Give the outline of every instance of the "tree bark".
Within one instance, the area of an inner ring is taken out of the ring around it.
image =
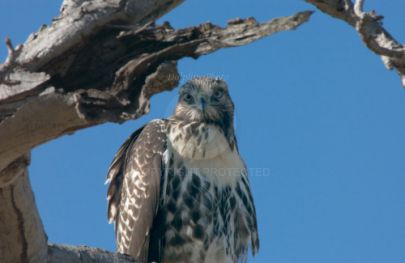
[[[27,166],[29,163],[29,156],[25,155],[18,159],[1,172],[2,184],[0,191],[0,258],[1,262],[9,263],[16,262],[46,262],[47,256],[47,240],[38,211],[36,207],[34,197],[28,177]]]
[[[44,63],[42,58],[39,69],[31,59],[28,67],[35,68],[40,72],[28,72],[18,62],[9,68],[1,85],[0,116],[0,137],[9,139],[0,141],[0,170],[20,155],[37,145],[79,129],[110,121],[119,122],[137,118],[149,111],[149,98],[156,93],[176,87],[179,79],[176,66],[176,61],[186,56],[196,58],[223,48],[243,45],[280,31],[293,29],[308,19],[312,12],[303,12],[293,16],[276,19],[260,24],[253,19],[232,20],[226,28],[220,28],[208,23],[195,27],[178,30],[172,29],[168,23],[161,26],[149,24],[141,28],[123,31],[109,24],[101,28],[79,47],[72,48],[50,59],[47,55],[42,55],[48,62]]]
[[[52,245],[48,247],[46,238],[28,179],[27,166],[29,162],[28,154],[33,147],[63,135],[70,134],[77,130],[107,122],[123,122],[130,119],[136,119],[149,111],[149,98],[157,93],[177,87],[179,79],[176,65],[178,60],[184,57],[198,58],[222,48],[240,46],[281,31],[292,30],[308,20],[312,12],[308,11],[258,24],[253,18],[231,20],[225,29],[208,23],[193,27],[175,30],[168,23],[158,26],[152,22],[182,2],[182,0],[64,0],[60,15],[50,26],[45,26],[29,37],[25,44],[14,48],[10,40],[5,41],[9,51],[8,59],[0,67],[0,142],[0,258],[3,262],[94,262],[131,262],[126,258],[100,250],[87,248],[74,248]]]
[[[92,248],[84,246],[79,246],[77,247],[60,245],[50,244],[48,247],[48,263],[135,263],[132,257],[125,255],[116,253],[112,253],[101,249],[96,248]]]

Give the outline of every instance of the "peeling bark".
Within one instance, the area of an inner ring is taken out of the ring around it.
[[[0,69],[0,203],[0,261],[5,262],[47,262],[85,262],[131,262],[127,257],[95,249],[83,247],[76,248],[53,245],[47,247],[46,238],[29,183],[27,171],[28,159],[27,154],[33,147],[77,130],[107,122],[122,122],[140,117],[149,111],[149,98],[155,94],[176,87],[180,78],[177,69],[177,61],[185,57],[197,58],[222,48],[241,46],[278,32],[295,29],[308,20],[312,12],[307,11],[261,23],[252,18],[231,20],[224,29],[209,23],[193,27],[175,30],[168,23],[154,25],[155,20],[182,2],[181,0],[65,0],[61,9],[61,13],[50,26],[44,26],[37,32],[31,35],[24,44],[14,48],[10,40],[5,41],[10,55]]]
[[[376,54],[380,56],[386,68],[390,70],[395,69],[401,79],[403,87],[405,87],[405,46],[400,43],[383,27],[382,22],[383,17],[378,15],[375,11],[363,12],[364,0],[357,0],[354,2],[350,0],[306,0],[307,2],[312,4],[326,14],[344,21],[353,27],[359,34],[362,40],[367,47]]]

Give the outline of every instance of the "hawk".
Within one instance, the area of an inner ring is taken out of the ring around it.
[[[246,166],[239,154],[233,125],[234,105],[230,97],[226,82],[220,79],[201,77],[190,80],[180,88],[179,99],[174,113],[170,118],[153,120],[132,134],[128,140],[121,146],[110,166],[107,178],[109,184],[108,195],[108,213],[109,223],[114,222],[117,247],[118,252],[131,255],[137,262],[188,263],[223,263],[246,262],[249,247],[253,255],[259,250],[259,243],[255,207],[250,189]]]

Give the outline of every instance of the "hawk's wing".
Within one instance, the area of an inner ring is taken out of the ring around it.
[[[164,120],[155,120],[135,132],[131,136],[121,147],[113,160],[108,173],[107,180],[110,183],[108,193],[108,217],[110,222],[115,222],[116,239],[118,251],[132,256],[138,261],[143,262],[147,262],[151,229],[159,204],[159,200],[162,169],[162,160],[166,145],[166,134],[164,130],[166,124]]]

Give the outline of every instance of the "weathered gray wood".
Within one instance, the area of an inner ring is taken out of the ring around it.
[[[73,48],[79,45],[85,44],[86,39],[90,37],[101,28],[107,26],[125,26],[138,27],[159,18],[159,17],[184,1],[185,0],[83,0],[79,1],[73,0],[65,0],[62,5],[60,16],[49,26],[42,26],[39,32],[32,34],[22,49],[15,61],[19,64],[25,66],[34,71],[39,69],[47,63]]]
[[[0,99],[4,104],[6,101],[15,101],[28,96],[42,85],[44,83],[49,80],[49,76],[42,72],[38,73],[34,72],[30,72],[20,69],[15,69],[7,74],[7,78],[0,84]]]
[[[7,182],[7,186],[0,187],[0,262],[9,263],[15,263],[24,262],[41,263],[46,262],[47,254],[47,238],[44,231],[40,217],[36,208],[35,201],[28,177],[27,166],[29,162],[29,156],[25,155],[7,168],[2,171],[3,176],[14,179]]]
[[[88,39],[81,49],[75,48],[60,56],[52,59],[46,64],[41,63],[40,71],[46,73],[37,73],[44,77],[42,83],[37,81],[33,87],[19,91],[12,91],[11,96],[0,100],[0,131],[0,138],[9,138],[0,142],[0,170],[23,153],[37,145],[79,129],[110,121],[119,122],[138,118],[149,111],[149,98],[156,93],[174,88],[179,80],[175,62],[184,57],[198,57],[225,47],[240,46],[281,31],[293,29],[308,20],[311,12],[303,12],[289,17],[281,18],[258,24],[254,19],[232,20],[226,28],[221,28],[208,23],[195,27],[178,30],[174,30],[167,24],[160,26],[151,25],[140,29],[122,31],[115,28],[100,29],[99,35],[95,31],[93,38]],[[11,72],[4,75],[14,74],[13,67]],[[2,85],[6,87],[10,85],[3,82]],[[22,67],[17,63],[15,68]]]
[[[350,0],[305,0],[312,4],[325,13],[333,17],[337,18],[346,22],[353,27],[354,27],[367,47],[372,51],[381,57],[383,62],[387,69],[395,69],[401,78],[402,84],[405,88],[405,47],[400,43],[383,27],[382,22],[383,17],[376,14],[376,11],[367,12],[363,12],[364,0],[357,0],[354,2]]]
[[[70,132],[76,129],[82,128],[88,125],[86,121],[78,117],[75,106],[75,98],[49,91],[49,93],[43,95],[39,95],[25,100],[10,117],[0,123],[0,138],[5,138],[0,141],[0,166],[4,167],[17,158],[35,146],[44,142],[43,138],[51,139]],[[0,174],[0,182],[2,176]]]
[[[61,245],[50,244],[48,247],[48,259],[47,263],[135,263],[135,261],[129,256],[121,254],[109,252],[101,249],[84,246],[79,246],[77,247]]]

